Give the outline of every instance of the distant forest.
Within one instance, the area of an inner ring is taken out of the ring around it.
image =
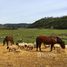
[[[20,23],[16,24],[2,24],[4,25],[0,24],[0,29],[10,29],[8,30],[13,29],[24,28],[28,28],[30,24],[24,23]]]
[[[64,17],[48,17],[42,18],[36,21],[32,24],[28,27],[35,28],[47,28],[51,29],[49,28],[54,29],[67,29],[67,16],[62,16]]]
[[[3,24],[5,25],[0,24],[0,30],[1,28],[4,29],[11,29],[24,28],[40,28],[53,29],[67,29],[67,16],[62,16],[64,17],[48,17],[42,18],[38,20],[31,24],[22,23],[16,24]]]

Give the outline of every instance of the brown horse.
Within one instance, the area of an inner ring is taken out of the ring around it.
[[[6,36],[3,41],[3,46],[4,46],[6,42],[7,45],[7,49],[10,42],[12,46],[13,43],[14,45],[13,37],[11,36]]]
[[[36,39],[36,49],[38,52],[38,47],[41,52],[41,43],[42,43],[46,44],[51,45],[51,50],[49,51],[52,51],[52,48],[55,46],[53,45],[57,43],[60,44],[61,48],[65,49],[63,48],[65,48],[65,44],[62,40],[61,38],[53,36],[38,36]]]

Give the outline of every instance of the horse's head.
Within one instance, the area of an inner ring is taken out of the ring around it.
[[[56,36],[57,40],[57,43],[59,43],[61,47],[61,48],[65,49],[65,43],[61,38],[57,37]]]
[[[65,49],[65,42],[63,41],[62,40],[61,44],[60,44],[63,49]]]

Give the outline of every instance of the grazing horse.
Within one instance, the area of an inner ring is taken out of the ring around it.
[[[56,43],[60,44],[61,48],[65,49],[65,44],[62,40],[62,39],[56,36],[57,37],[53,36],[38,36],[36,39],[36,51],[38,51],[38,47],[41,52],[41,45],[42,43],[46,44],[51,45],[51,50],[49,51],[52,51],[52,49],[54,46],[54,44],[58,44]]]
[[[4,46],[6,42],[7,45],[7,49],[10,42],[12,46],[13,43],[14,45],[13,37],[11,36],[6,36],[3,41],[3,46]]]

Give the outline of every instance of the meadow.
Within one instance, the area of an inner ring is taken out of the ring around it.
[[[36,51],[36,48],[33,48],[33,50],[17,49],[16,51],[11,51],[10,53],[8,49],[6,49],[7,46],[6,45],[4,46],[3,47],[2,42],[5,36],[8,35],[12,35],[14,37],[14,41],[17,42],[19,40],[21,40],[25,42],[35,42],[36,37],[40,35],[47,35],[47,36],[51,35],[60,36],[65,42],[67,45],[67,39],[66,41],[67,35],[67,30],[62,30],[48,29],[27,29],[21,28],[23,29],[11,30],[0,30],[0,67],[67,67],[67,48],[64,50],[60,48],[57,48],[51,52],[50,51],[50,47],[45,49],[44,48],[46,47],[42,47],[42,52]]]
[[[44,35],[51,36],[49,35],[57,36],[61,37],[65,42],[67,45],[67,30],[63,30],[51,29],[39,29],[33,28],[35,29],[27,28],[18,28],[20,29],[12,30],[7,30],[3,29],[2,31],[0,28],[0,42],[2,42],[5,36],[10,35],[14,37],[14,41],[16,42],[20,40],[24,42],[35,42],[36,37],[40,35]]]

